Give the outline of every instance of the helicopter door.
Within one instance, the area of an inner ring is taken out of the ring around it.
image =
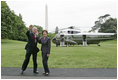
[[[64,35],[61,35],[60,38],[60,46],[64,46],[65,44],[65,43],[64,40],[65,42]]]
[[[83,46],[87,46],[87,42],[86,35],[83,35]]]

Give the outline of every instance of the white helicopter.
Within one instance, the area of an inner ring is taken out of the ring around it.
[[[72,26],[64,29],[62,29],[57,33],[59,34],[56,34],[54,38],[52,40],[53,43],[57,45],[55,46],[60,46],[58,45],[62,46],[66,46],[75,45],[83,44],[83,46],[86,46],[90,44],[97,44],[99,46],[101,45],[99,44],[101,40],[102,41],[110,40],[114,39],[116,34],[114,33],[81,33],[80,29],[74,29],[76,28]]]

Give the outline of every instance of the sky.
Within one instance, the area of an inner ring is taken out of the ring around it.
[[[110,14],[112,16],[110,17],[116,18],[117,16],[117,0],[30,0],[26,1],[20,0],[22,1],[17,1],[13,0],[15,1],[6,1],[12,11],[13,9],[14,11],[18,16],[19,12],[22,16],[24,22],[27,27],[31,24],[35,25],[39,25],[43,27],[44,30],[45,28],[45,6],[47,3],[48,9],[48,31],[50,32],[54,32],[57,25],[59,29],[66,28],[72,26],[74,26],[80,29],[82,30],[80,31],[86,31],[90,30],[93,25],[94,27],[94,23],[97,19],[98,20],[99,15],[100,16],[102,16],[106,14]]]

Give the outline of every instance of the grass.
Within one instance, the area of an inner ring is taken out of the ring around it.
[[[82,45],[71,47],[55,47],[55,44],[52,43],[51,48],[51,54],[48,61],[50,69],[51,68],[116,68],[117,66],[117,40],[110,40],[112,41],[101,42],[101,46],[100,47],[96,45],[91,45],[86,47],[80,46]],[[1,67],[21,67],[25,57],[26,52],[24,48],[26,44],[26,42],[12,40],[2,39],[1,42]],[[38,54],[37,59],[38,63],[38,67],[41,68],[42,66],[41,50]],[[30,61],[28,67],[33,67],[32,55]],[[38,44],[39,49],[40,48],[40,44]]]

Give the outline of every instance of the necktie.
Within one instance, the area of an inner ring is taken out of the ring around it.
[[[35,38],[34,42],[36,43],[36,35],[34,33],[34,40]]]

